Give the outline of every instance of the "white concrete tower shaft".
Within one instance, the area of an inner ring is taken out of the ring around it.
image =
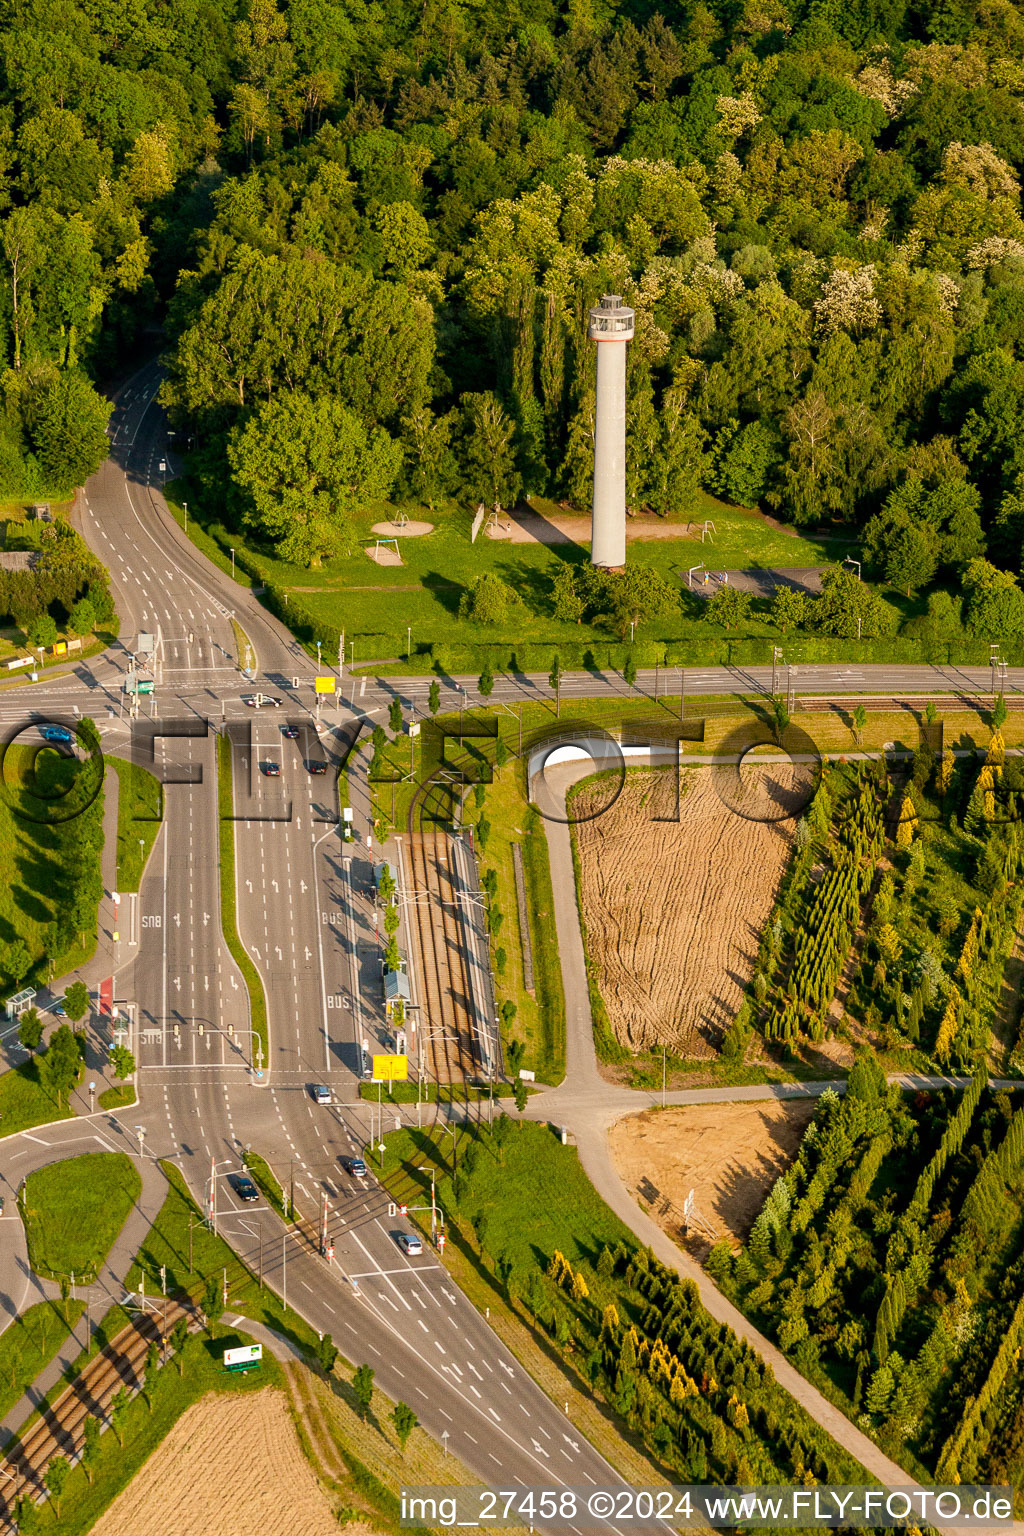
[[[589,313],[588,337],[597,343],[593,510],[592,515],[592,565],[606,568],[619,568],[625,565],[625,484],[626,348],[634,333],[634,311],[623,304],[619,295],[605,295]]]

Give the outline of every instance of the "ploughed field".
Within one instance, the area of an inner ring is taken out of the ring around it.
[[[247,1536],[259,1533],[293,1532],[308,1536],[336,1536],[338,1524],[331,1502],[303,1454],[283,1391],[271,1389],[240,1397],[209,1395],[190,1407],[94,1528],[94,1536]]]
[[[687,767],[680,771],[678,801],[675,792],[675,768],[630,770],[613,805],[595,815],[610,799],[607,778],[581,782],[572,798],[587,952],[617,1041],[633,1052],[664,1044],[689,1059],[715,1056],[750,979],[762,931],[791,850],[794,816],[807,800],[805,767],[751,753],[743,766]]]

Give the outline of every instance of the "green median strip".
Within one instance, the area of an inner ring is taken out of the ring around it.
[[[131,1159],[123,1153],[88,1153],[49,1164],[30,1174],[19,1195],[19,1210],[25,1225],[31,1267],[38,1275],[61,1282],[76,1277],[81,1283],[94,1280],[141,1191],[141,1179]]]
[[[117,843],[117,889],[122,892],[138,891],[142,875],[160,828],[163,816],[163,793],[160,781],[139,764],[109,756],[105,761],[117,774],[119,782]]]
[[[288,1198],[266,1160],[248,1148],[243,1155],[244,1166],[274,1211],[284,1220],[289,1220]]]
[[[229,950],[243,976],[249,994],[251,1026],[261,1044],[263,1063],[269,1063],[269,1041],[264,988],[259,973],[239,937],[237,929],[233,792],[230,744],[224,736],[219,736],[217,746],[221,918],[223,935]],[[260,1053],[254,1051],[254,1058]]]

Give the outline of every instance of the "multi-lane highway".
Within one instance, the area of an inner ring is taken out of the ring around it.
[[[607,1483],[613,1472],[534,1383],[448,1278],[434,1250],[407,1257],[395,1239],[409,1222],[389,1216],[389,1200],[374,1179],[354,1179],[342,1165],[367,1139],[367,1110],[358,1097],[362,1041],[381,1042],[383,1015],[365,793],[352,776],[358,842],[342,842],[334,773],[312,773],[311,762],[337,767],[374,705],[332,712],[331,728],[317,733],[312,717],[314,667],[289,634],[195,552],[167,513],[154,481],[168,450],[160,412],[151,409],[159,374],[146,368],[120,395],[112,418],[112,457],[86,487],[81,514],[84,532],[111,570],[125,641],[104,657],[0,697],[0,720],[6,726],[45,716],[91,715],[101,727],[105,749],[147,759],[166,784],[164,820],[138,894],[137,948],[125,945],[115,993],[135,1005],[140,1104],[126,1118],[145,1125],[144,1156],[174,1160],[202,1203],[213,1188],[217,1227],[265,1278],[351,1358],[371,1363],[385,1392],[408,1401],[424,1424],[485,1481]],[[270,1027],[270,1060],[260,1062],[251,1030],[248,993],[221,936],[218,856],[217,730],[229,743],[233,771],[238,929],[264,983]],[[266,1207],[241,1204],[228,1178],[250,1145],[268,1159],[307,1220],[287,1230]],[[133,728],[124,717],[122,689],[135,634],[158,631],[164,643],[156,691]],[[259,675],[252,688],[281,699],[281,708],[247,709],[230,620],[236,611],[256,649]],[[313,1235],[324,1194],[334,1258],[323,1258]],[[314,1104],[313,1084],[330,1086],[332,1104]]]

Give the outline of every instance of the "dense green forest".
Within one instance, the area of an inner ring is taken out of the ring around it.
[[[293,560],[315,562],[338,548],[353,505],[385,494],[511,503],[522,490],[589,502],[594,352],[583,336],[585,307],[607,288],[623,292],[639,313],[630,359],[630,503],[679,517],[699,484],[807,525],[834,518],[868,524],[868,546],[893,584],[913,589],[985,552],[1017,572],[1024,514],[1017,478],[1024,237],[1017,170],[1024,157],[1024,21],[1015,7],[735,3],[676,7],[549,5],[472,12],[455,5],[337,13],[260,3],[227,33],[240,80],[223,109],[221,141],[193,186],[210,214],[174,253],[184,263],[171,306],[173,345],[167,402],[198,438],[207,474],[232,484],[232,509]]]
[[[709,1266],[799,1365],[909,1470],[944,1481],[1020,1483],[1024,1462],[1024,1381],[1016,1366],[1024,1324],[1021,1294],[1024,1173],[1024,1112],[989,1087],[982,1067],[966,1090],[905,1098],[897,1087],[887,1088],[878,1063],[865,1054],[854,1068],[845,1099],[826,1092],[792,1168],[776,1182],[742,1252],[734,1258],[724,1242],[714,1249]]]
[[[967,0],[724,0],[676,5],[541,0],[482,8],[441,0],[420,7],[304,0],[136,0],[105,4],[25,0],[0,9],[0,150],[4,163],[0,480],[12,494],[80,480],[101,453],[106,406],[93,387],[165,326],[168,408],[192,441],[192,472],[222,515],[292,562],[314,565],[343,549],[358,509],[384,498],[512,504],[523,491],[589,504],[594,357],[583,330],[586,307],[604,290],[621,291],[638,312],[630,365],[628,497],[633,508],[684,519],[699,487],[803,525],[854,525],[881,580],[908,593],[971,571],[972,629],[1010,638],[1024,625],[1024,597],[1016,583],[1024,534],[1024,471],[1017,427],[1024,399],[1024,235],[1018,174],[1024,161],[1024,18],[1018,5]],[[957,617],[940,604],[928,622],[956,630]]]

